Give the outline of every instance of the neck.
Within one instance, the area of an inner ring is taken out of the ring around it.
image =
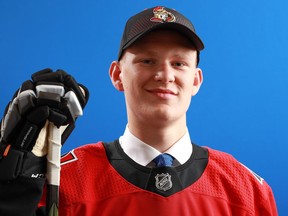
[[[150,123],[146,125],[142,123],[143,124],[136,124],[132,122],[129,122],[128,125],[130,132],[138,138],[149,145],[161,152],[163,152],[167,150],[168,149],[186,134],[186,120],[184,123],[180,122],[181,123],[172,123],[168,125],[163,126],[163,125],[152,124]]]

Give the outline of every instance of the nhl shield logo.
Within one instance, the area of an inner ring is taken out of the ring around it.
[[[156,188],[160,189],[158,190],[166,191],[172,188],[171,174],[170,176],[167,172],[166,174],[162,173],[163,174],[157,174],[155,177],[156,181],[155,184]]]

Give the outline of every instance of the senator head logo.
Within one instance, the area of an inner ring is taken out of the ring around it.
[[[159,7],[155,7],[153,10],[154,18],[153,16],[150,20],[153,22],[162,22],[160,23],[167,22],[175,22],[176,19],[174,15],[170,12],[166,11],[164,7],[158,6]]]

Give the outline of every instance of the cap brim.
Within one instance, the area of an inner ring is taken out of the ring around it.
[[[196,49],[196,50],[200,51],[204,49],[204,45],[200,38],[197,36],[195,32],[194,32],[190,29],[178,23],[161,23],[161,24],[153,26],[148,30],[139,34],[125,44],[122,48],[121,53],[127,48],[133,44],[133,43],[146,35],[151,32],[156,30],[161,29],[174,30],[182,34],[188,38],[192,42]]]

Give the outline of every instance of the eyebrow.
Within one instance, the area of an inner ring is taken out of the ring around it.
[[[176,54],[172,56],[175,57],[183,59],[187,59],[185,58],[191,59],[191,56],[190,56],[186,54],[180,53],[182,54]]]
[[[156,51],[155,53],[155,51],[151,49],[152,50],[147,49],[149,50],[146,49],[142,49],[144,50],[137,50],[131,53],[138,54],[153,55],[154,56],[158,55]]]

